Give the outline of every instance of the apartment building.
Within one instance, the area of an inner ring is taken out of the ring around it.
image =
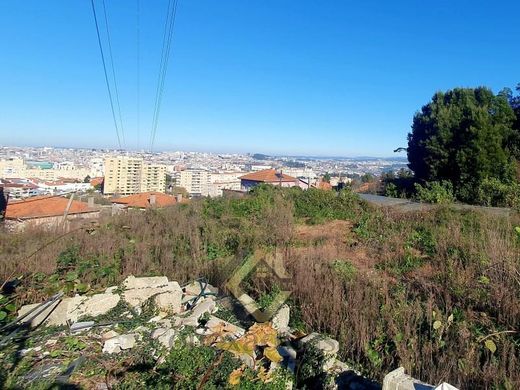
[[[240,177],[246,174],[246,172],[236,171],[232,172],[223,172],[211,173],[211,181],[209,191],[209,197],[215,197],[222,196],[225,189],[230,190],[241,191],[241,184]]]
[[[116,157],[106,158],[104,162],[105,173],[104,186],[104,193],[111,195],[115,194],[122,195],[128,195],[152,191],[161,192],[165,192],[166,172],[166,166],[155,164],[146,164],[142,158],[122,156]]]
[[[175,172],[176,185],[185,188],[188,193],[190,197],[204,197],[210,195],[211,173],[209,171],[201,169],[188,169],[181,171]]]
[[[0,159],[0,178],[24,177],[26,167],[23,159],[19,158],[9,158],[5,159]]]

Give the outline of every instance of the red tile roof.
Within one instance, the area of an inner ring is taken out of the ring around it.
[[[291,176],[278,172],[274,169],[268,169],[250,173],[240,177],[241,180],[245,180],[261,182],[269,183],[288,182],[293,182],[297,180],[297,179]]]
[[[57,216],[63,215],[69,202],[69,199],[61,197],[50,196],[39,196],[37,197],[33,197],[20,201],[9,201],[6,211],[5,218],[8,219],[26,219],[46,217]],[[73,200],[69,210],[67,214],[75,214],[93,212],[99,211],[96,209],[90,209],[86,203]]]
[[[117,198],[112,198],[111,201],[113,203],[121,204],[125,205],[129,207],[138,208],[159,207],[163,207],[173,205],[177,203],[175,197],[158,192],[148,192]],[[150,202],[151,195],[155,195],[155,203],[153,206]]]
[[[103,184],[104,180],[104,177],[95,177],[90,179],[90,183],[93,187],[94,186],[98,185]]]

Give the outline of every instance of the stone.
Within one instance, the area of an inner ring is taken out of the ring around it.
[[[104,340],[108,340],[109,339],[118,337],[120,334],[117,332],[113,330],[111,330],[106,332],[102,335],[102,339]]]
[[[155,296],[155,303],[158,309],[174,314],[182,312],[182,299],[183,295],[182,290],[180,286],[177,282],[169,282],[168,285],[169,291],[161,293]]]
[[[94,317],[105,314],[116,306],[119,302],[121,298],[119,295],[110,293],[105,293],[101,294],[97,294],[90,297],[79,306],[79,308],[83,313],[85,315]]]
[[[399,367],[399,368],[389,373],[384,377],[382,390],[433,390],[434,387],[413,378],[405,373],[404,367]]]
[[[245,330],[244,329],[233,324],[211,315],[208,321],[205,326],[207,329],[204,335],[210,335],[214,333],[214,330],[221,326],[224,326],[226,331],[227,332],[233,335],[234,338],[238,338],[245,334]]]
[[[105,341],[103,348],[103,353],[113,354],[114,353],[118,353],[124,350],[133,348],[136,342],[135,336],[132,334],[126,334],[111,338]]]
[[[316,348],[321,351],[323,355],[322,364],[322,371],[325,372],[330,370],[333,366],[336,360],[336,356],[339,350],[339,345],[338,341],[328,337],[319,334],[319,333],[314,332],[306,336],[300,341],[305,349],[307,345],[312,345]]]
[[[83,315],[83,312],[79,308],[82,303],[88,298],[86,297],[77,295],[74,297],[68,298],[64,298],[50,316],[46,322],[46,326],[61,326],[66,325],[68,321],[73,323],[78,321],[79,317]]]
[[[114,337],[105,341],[102,351],[104,353],[112,354],[121,352],[121,349],[119,343],[119,339],[118,337]]]
[[[207,297],[202,300],[191,310],[191,314],[188,317],[182,318],[181,325],[197,327],[198,326],[198,322],[201,316],[206,313],[213,313],[217,311],[216,303],[212,297]]]
[[[449,384],[445,382],[444,382],[439,385],[440,386],[435,387],[435,390],[458,390],[457,388],[452,385]]]
[[[136,278],[135,276],[131,275],[124,280],[123,284],[124,288],[128,290],[133,289],[138,289],[159,288],[164,287],[168,285],[168,279],[166,276],[150,277],[142,277]]]
[[[190,284],[184,287],[185,294],[191,296],[198,296],[201,292],[201,287],[199,282],[195,281]],[[205,290],[203,290],[207,293],[212,293],[216,295],[217,295],[219,290],[215,287],[210,284],[205,284],[205,282],[202,282],[203,286],[205,285]]]
[[[129,349],[133,348],[136,342],[135,335],[131,334],[125,334],[127,335],[122,335],[118,337],[121,349],[126,350],[124,349]]]
[[[283,335],[289,333],[290,307],[285,303],[275,314],[271,320],[273,328],[277,330],[279,334]]]
[[[170,349],[174,344],[175,339],[176,337],[175,332],[171,329],[167,329],[166,331],[157,338],[158,342],[164,346],[165,348]]]
[[[90,330],[95,324],[95,322],[93,321],[87,321],[83,322],[77,322],[73,324],[70,326],[70,330],[72,333],[79,332],[87,330]]]
[[[196,346],[200,346],[201,344],[199,338],[195,335],[192,334],[187,336],[185,341],[187,345]]]
[[[56,344],[58,340],[54,339],[50,339],[45,342],[45,346],[52,346],[56,345]]]
[[[113,286],[106,288],[105,293],[110,294],[115,294],[116,292],[119,288],[118,286]]]
[[[158,328],[154,330],[153,330],[151,334],[151,338],[154,339],[156,339],[165,333],[169,329],[165,328]]]

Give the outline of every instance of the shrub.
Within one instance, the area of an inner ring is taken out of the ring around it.
[[[455,199],[453,192],[453,185],[448,181],[435,181],[431,182],[427,182],[424,187],[423,185],[415,183],[416,199],[422,202],[430,203],[445,204],[453,202]]]

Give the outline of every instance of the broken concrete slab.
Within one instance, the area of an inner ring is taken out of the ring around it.
[[[40,303],[25,305],[20,308],[18,312],[18,318],[22,317],[34,309],[37,309],[31,314],[30,314],[20,322],[25,323],[29,323],[32,328],[39,326],[41,324],[48,319],[60,304],[60,300],[42,307],[43,310],[38,315],[34,316],[39,309],[36,308],[41,305]]]
[[[208,313],[213,313],[217,311],[217,307],[215,302],[212,297],[207,297],[202,300],[192,309],[191,313],[188,317],[182,318],[180,322],[182,325],[189,326],[197,327],[200,318],[203,314]]]
[[[205,325],[206,330],[204,335],[210,335],[223,326],[226,332],[236,338],[243,336],[245,333],[245,329],[242,328],[212,315],[209,318],[209,319]]]
[[[158,308],[168,313],[176,314],[182,311],[182,300],[183,294],[182,290],[180,286],[177,282],[168,282],[168,291],[159,294],[155,296],[155,303]]]
[[[118,353],[124,350],[133,348],[136,342],[136,337],[132,334],[126,334],[111,338],[105,341],[103,348],[103,353],[113,354],[114,353]]]
[[[166,331],[157,338],[158,342],[166,348],[169,349],[174,345],[174,342],[176,338],[175,331],[172,329],[167,329]]]
[[[322,371],[329,371],[333,366],[336,360],[336,356],[339,350],[339,343],[338,341],[315,332],[313,332],[301,340],[302,345],[304,349],[309,345],[312,345],[316,348],[321,351],[323,355],[322,364]]]
[[[433,390],[434,387],[418,380],[406,374],[403,367],[399,367],[399,368],[391,372],[386,375],[383,381],[383,385],[382,390]]]
[[[73,324],[70,326],[70,330],[72,333],[90,330],[95,324],[95,322],[93,321],[87,321],[83,322],[77,322]]]
[[[131,275],[125,279],[123,283],[123,287],[128,290],[133,289],[159,288],[164,287],[168,285],[168,279],[166,276],[148,277],[140,277],[136,278],[135,276]]]
[[[105,314],[112,309],[117,306],[121,298],[119,295],[110,293],[105,293],[101,294],[97,294],[90,297],[86,300],[82,302],[79,308],[83,313],[82,315],[90,316],[94,317]]]
[[[280,308],[275,314],[271,320],[273,328],[277,330],[279,334],[283,335],[288,333],[290,329],[289,330],[290,312],[290,308],[287,304],[283,304]]]
[[[196,281],[184,287],[185,294],[193,296],[198,296],[201,292],[202,290],[199,282],[197,281]],[[213,286],[212,285],[208,283],[202,282],[202,286],[204,287],[205,286],[204,292],[207,293],[212,293],[216,295],[218,294],[218,288]]]

